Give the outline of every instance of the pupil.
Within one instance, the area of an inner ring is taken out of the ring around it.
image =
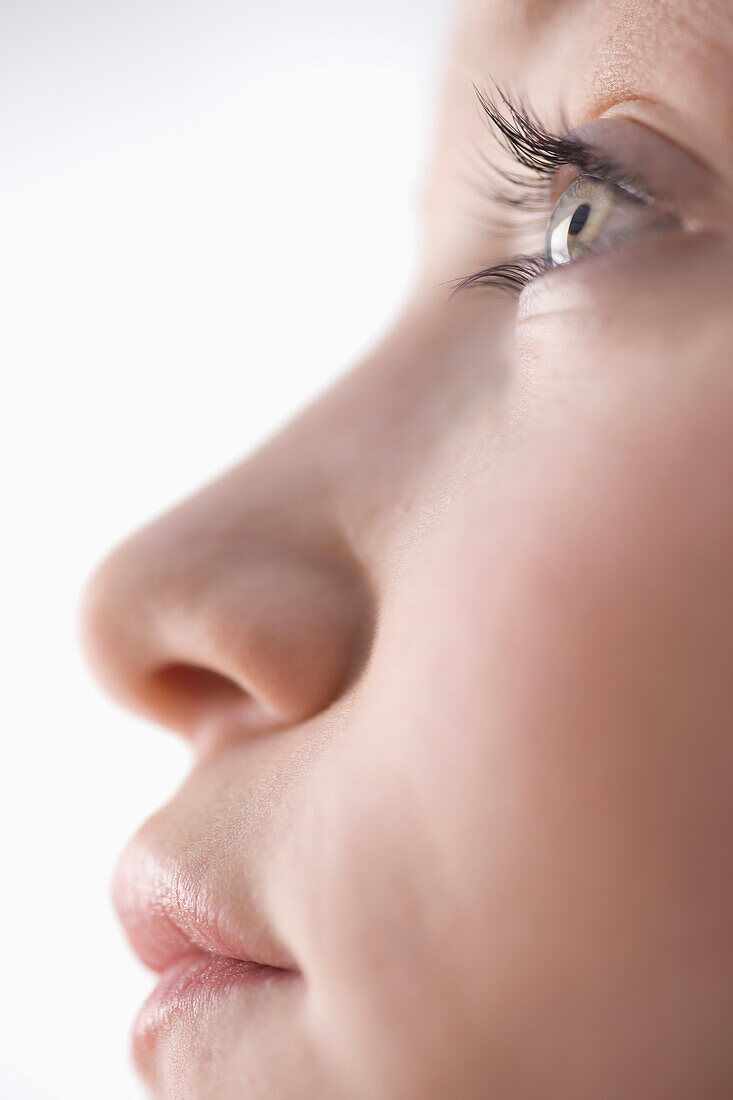
[[[577,236],[583,229],[587,221],[590,214],[590,205],[588,202],[580,204],[573,214],[569,224],[568,231],[568,236]]]

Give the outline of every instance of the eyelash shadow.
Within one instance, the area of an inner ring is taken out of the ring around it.
[[[567,131],[565,120],[561,119],[563,133],[554,132],[544,124],[526,103],[512,99],[497,86],[494,99],[474,85],[474,89],[490,131],[502,150],[524,171],[513,171],[486,161],[487,166],[501,181],[500,187],[494,189],[490,196],[497,204],[524,211],[548,211],[552,181],[559,168],[568,165],[577,167],[582,174],[612,182],[629,189],[635,186],[614,164],[591,145]],[[516,296],[527,284],[547,270],[544,254],[519,255],[458,280],[454,283],[454,294],[472,287],[492,287]]]

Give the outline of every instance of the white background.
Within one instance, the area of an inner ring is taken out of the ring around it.
[[[0,967],[0,1097],[98,1100],[139,1095],[127,1056],[128,1025],[152,983],[124,943],[107,898],[113,863],[127,836],[171,792],[186,768],[186,751],[175,739],[115,709],[90,683],[77,648],[76,609],[84,577],[112,542],[245,452],[367,348],[392,317],[409,283],[416,242],[415,202],[449,0],[16,0],[0,0],[0,368],[2,372],[2,703]]]

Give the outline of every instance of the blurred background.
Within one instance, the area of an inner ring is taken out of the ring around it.
[[[4,1098],[130,1098],[141,1094],[128,1060],[128,1029],[153,982],[124,944],[107,896],[114,862],[127,837],[173,790],[187,768],[187,750],[176,739],[114,708],[90,682],[77,647],[76,610],[84,578],[112,543],[247,452],[368,348],[387,326],[409,288],[417,242],[416,207],[449,12],[449,0],[124,0],[3,0],[0,4],[0,358],[2,378],[4,736],[0,788],[3,877],[0,928],[5,949],[0,988],[0,1096]]]

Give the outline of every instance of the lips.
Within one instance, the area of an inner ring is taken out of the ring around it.
[[[117,869],[113,892],[115,906],[132,946],[144,964],[161,974],[185,957],[197,952],[274,969],[293,971],[292,962],[265,929],[265,922],[248,909],[250,928],[241,924],[228,913],[226,902],[215,897],[200,861],[190,856],[191,867],[186,865],[186,853],[164,854],[156,850],[154,842],[140,834],[124,852]]]
[[[158,985],[142,1007],[133,1029],[133,1047],[139,1068],[144,1072],[153,1058],[158,1041],[174,1027],[176,1019],[195,1019],[235,989],[261,992],[283,981],[297,979],[300,973],[267,930],[267,924],[249,898],[241,908],[248,916],[233,918],[225,900],[220,901],[207,875],[210,863],[190,846],[168,852],[155,840],[154,829],[144,828],[122,854],[115,878],[113,893],[115,905],[129,940],[142,962],[162,975]],[[255,1011],[251,995],[248,1000],[249,1010]]]

